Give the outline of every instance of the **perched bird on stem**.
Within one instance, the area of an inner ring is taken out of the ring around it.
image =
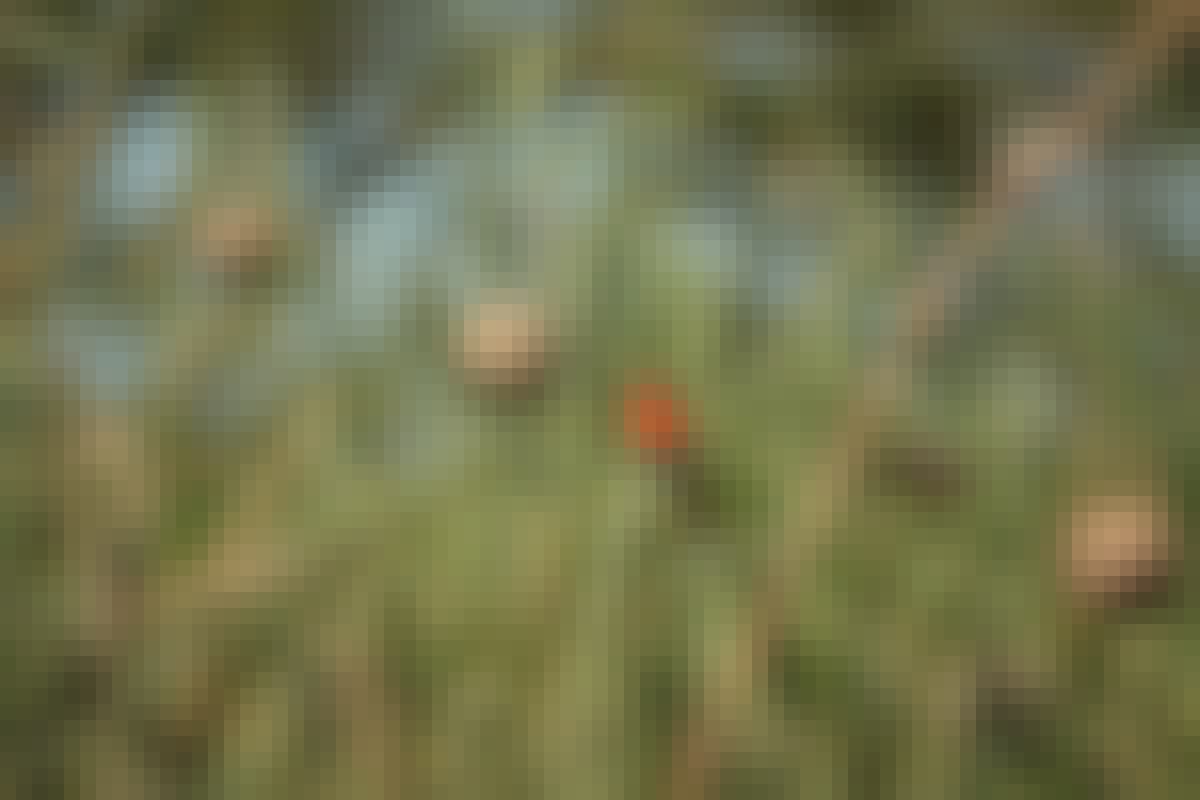
[[[652,468],[656,479],[667,495],[673,517],[689,528],[709,528],[729,522],[731,484],[701,443],[695,430],[681,390],[663,379],[650,375],[625,387],[622,410],[622,430],[625,446],[639,462]]]

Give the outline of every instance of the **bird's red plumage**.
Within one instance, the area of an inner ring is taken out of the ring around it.
[[[689,445],[689,428],[685,405],[674,388],[665,382],[657,381],[644,381],[631,385],[626,391],[624,406],[624,433],[627,446],[645,458],[656,461],[667,461],[679,456]]]

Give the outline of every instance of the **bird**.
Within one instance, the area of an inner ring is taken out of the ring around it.
[[[625,447],[639,463],[649,466],[656,482],[663,493],[669,514],[674,522],[689,530],[712,530],[725,527],[733,521],[735,481],[698,434],[682,390],[672,382],[658,375],[646,375],[625,385],[622,407],[622,432]]]

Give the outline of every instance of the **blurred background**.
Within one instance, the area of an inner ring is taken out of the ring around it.
[[[0,307],[0,618],[0,795],[15,798],[555,798],[1191,798],[1200,782],[1200,627],[1183,534],[1199,510],[1200,144],[1198,10],[1190,0],[741,0],[443,0],[5,0],[0,18]]]

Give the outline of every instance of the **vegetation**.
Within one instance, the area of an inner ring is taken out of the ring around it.
[[[1197,510],[1197,282],[1196,11],[1187,0],[1128,2],[587,3],[137,1],[15,3],[0,26],[4,108],[0,368],[0,583],[5,635],[0,638],[0,784],[24,798],[672,798],[1188,798],[1200,783],[1200,640],[1184,534]]]

